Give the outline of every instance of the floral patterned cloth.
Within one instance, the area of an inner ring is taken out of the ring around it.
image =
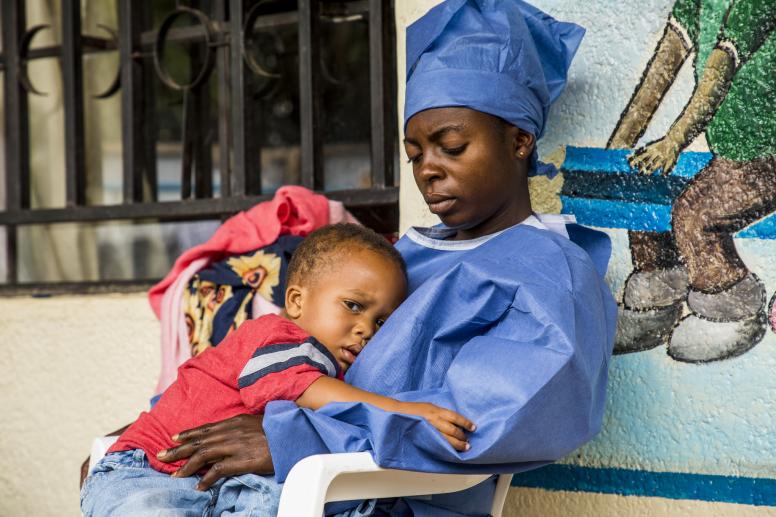
[[[252,313],[254,296],[260,296],[277,306],[283,307],[287,265],[294,251],[303,238],[291,235],[282,235],[275,243],[247,253],[233,256],[225,260],[210,265],[193,276],[183,294],[183,306],[192,357],[211,347],[218,345],[227,335],[247,320],[257,316]]]

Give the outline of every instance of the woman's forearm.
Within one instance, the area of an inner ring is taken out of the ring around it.
[[[326,376],[322,376],[310,385],[307,389],[296,401],[298,406],[313,409],[317,409],[331,402],[364,402],[384,410],[395,412],[399,410],[401,404],[397,400],[359,389],[339,380]]]

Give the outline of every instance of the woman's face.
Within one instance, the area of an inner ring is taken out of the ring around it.
[[[527,188],[527,161],[533,148],[533,136],[490,115],[467,108],[434,108],[417,113],[408,121],[404,148],[412,165],[415,181],[431,212],[439,216],[446,226],[458,230],[457,239],[474,238],[507,228],[521,221],[532,213]]]

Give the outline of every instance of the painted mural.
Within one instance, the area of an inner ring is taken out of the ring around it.
[[[637,352],[665,345],[669,356],[678,361],[702,363],[726,359],[746,352],[763,340],[768,324],[765,287],[759,276],[742,260],[733,238],[737,235],[776,238],[776,223],[767,216],[776,210],[776,33],[776,3],[771,0],[677,0],[644,72],[607,143],[606,149],[633,149],[674,81],[683,62],[692,55],[695,81],[691,97],[664,135],[630,153],[574,149],[567,153],[564,209],[585,219],[598,209],[601,213],[592,223],[612,227],[601,215],[617,214],[618,223],[627,229],[633,270],[626,281],[620,307],[615,353]],[[698,135],[706,136],[709,153],[681,153]]]
[[[776,339],[773,301],[776,288],[776,0],[632,0],[610,1],[536,0],[536,5],[561,18],[583,25],[588,31],[571,71],[570,84],[551,114],[547,134],[540,144],[540,155],[558,163],[563,180],[537,183],[542,189],[559,193],[558,210],[575,215],[580,223],[605,229],[613,241],[613,255],[607,279],[619,303],[619,322],[610,376],[609,402],[601,436],[561,463],[514,477],[516,486],[776,506],[776,464],[770,451],[776,450]]]

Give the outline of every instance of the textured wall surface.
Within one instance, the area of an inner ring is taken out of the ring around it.
[[[0,408],[2,415],[0,423],[0,516],[79,516],[78,485],[81,462],[88,456],[92,438],[112,431],[132,421],[142,409],[146,408],[156,382],[159,366],[159,326],[143,294],[128,295],[76,296],[45,298],[7,298],[0,300]]]
[[[609,404],[602,434],[595,440],[557,466],[515,477],[516,487],[510,497],[508,515],[713,515],[776,515],[776,462],[768,451],[776,450],[773,428],[776,411],[776,335],[768,328],[769,302],[776,289],[776,223],[776,154],[775,109],[776,43],[774,3],[760,0],[636,0],[610,1],[534,0],[534,4],[558,18],[580,24],[588,30],[570,72],[568,87],[551,112],[549,124],[539,147],[541,159],[560,165],[562,179],[533,181],[535,210],[574,213],[580,222],[606,230],[613,239],[613,255],[607,280],[620,303],[627,291],[616,347],[621,354],[612,360]],[[416,191],[408,163],[402,167],[401,227],[434,223]],[[404,28],[438,1],[396,1],[400,83],[404,68]],[[645,148],[649,159],[632,162],[635,150]],[[634,268],[649,272],[625,285]],[[635,92],[641,92],[635,108],[626,110]],[[674,148],[665,144],[667,135],[680,144]]]

